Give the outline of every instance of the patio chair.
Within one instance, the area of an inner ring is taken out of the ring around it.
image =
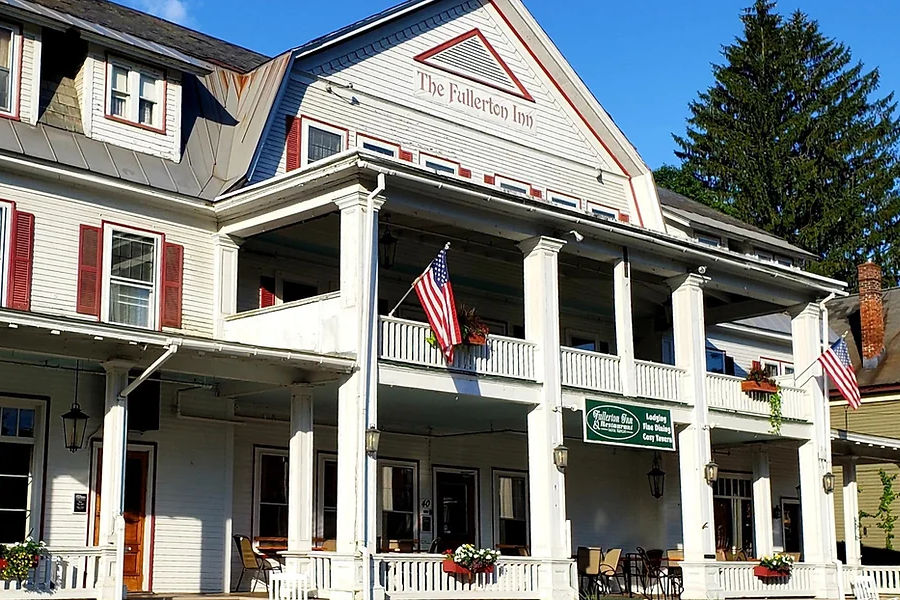
[[[428,552],[430,554],[440,554],[440,547],[442,542],[440,537],[434,537],[429,547]]]
[[[668,600],[675,588],[672,584],[667,570],[663,568],[662,561],[663,551],[659,549],[646,550],[641,547],[636,547],[641,560],[641,573],[642,594],[649,600]]]
[[[601,588],[604,594],[610,594],[613,592],[611,583],[615,581],[618,586],[618,592],[624,591],[624,581],[625,575],[620,567],[620,563],[623,549],[617,548],[615,549],[610,549],[603,558],[599,568],[599,573],[601,581]]]
[[[872,576],[858,576],[853,582],[853,590],[856,600],[879,600],[879,597],[876,582]]]
[[[602,549],[598,547],[588,547],[580,546],[577,550],[576,561],[579,584],[579,596],[583,599],[588,599],[596,596],[599,590],[600,566],[602,562]]]
[[[261,572],[265,578],[267,589],[270,587],[269,574],[272,571],[281,571],[281,564],[276,560],[259,553],[254,548],[249,537],[237,534],[233,536],[241,561],[242,570],[235,588],[231,591],[235,592],[239,590],[245,573],[249,571],[253,572],[253,582],[250,592],[254,591]]]

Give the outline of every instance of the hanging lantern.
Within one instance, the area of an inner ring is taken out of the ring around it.
[[[82,411],[78,402],[78,380],[79,370],[76,363],[75,376],[75,387],[73,403],[69,411],[62,415],[64,433],[65,447],[72,452],[76,452],[83,447],[84,439],[89,416]]]
[[[564,472],[566,470],[568,463],[568,448],[563,445],[558,445],[553,450],[553,460],[554,464],[559,470]]]
[[[664,493],[665,473],[661,468],[661,458],[659,453],[657,452],[654,457],[651,470],[647,474],[651,494],[654,498],[658,499],[662,497]]]
[[[705,479],[709,485],[713,485],[718,479],[718,474],[719,468],[715,461],[710,461],[704,468],[704,473]]]
[[[830,494],[834,491],[836,482],[834,474],[830,472],[826,472],[823,476],[823,488],[825,492]]]
[[[367,454],[373,457],[377,455],[380,439],[381,432],[374,426],[370,426],[365,433],[365,449]]]
[[[396,257],[398,238],[392,234],[389,223],[387,223],[379,239],[379,263],[384,268],[390,268],[394,266]]]

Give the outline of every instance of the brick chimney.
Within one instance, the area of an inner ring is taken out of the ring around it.
[[[864,368],[876,368],[885,350],[884,344],[885,332],[882,295],[882,271],[879,265],[871,262],[867,262],[858,266],[859,295],[860,311],[862,357]]]

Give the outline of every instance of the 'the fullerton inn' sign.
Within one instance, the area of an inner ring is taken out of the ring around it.
[[[415,76],[416,94],[445,105],[474,114],[482,115],[515,127],[530,131],[535,131],[534,111],[526,109],[500,94],[486,93],[469,85],[436,74],[432,74],[416,69]]]

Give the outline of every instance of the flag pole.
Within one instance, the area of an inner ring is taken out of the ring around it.
[[[395,312],[402,304],[413,290],[415,286],[419,281],[428,271],[431,267],[434,261],[433,259],[425,269],[412,283],[409,288],[400,300],[388,314],[387,317],[393,317]],[[452,243],[447,242],[444,247],[444,251],[448,251]]]
[[[818,357],[799,374],[794,376],[794,381],[796,385],[801,386],[803,385],[797,383],[800,378],[804,375],[820,361]],[[819,345],[823,347],[820,356],[833,344],[828,343],[827,338],[823,338],[825,340]],[[846,330],[840,337],[843,339],[846,337],[850,330]],[[806,381],[802,382],[806,384]]]

